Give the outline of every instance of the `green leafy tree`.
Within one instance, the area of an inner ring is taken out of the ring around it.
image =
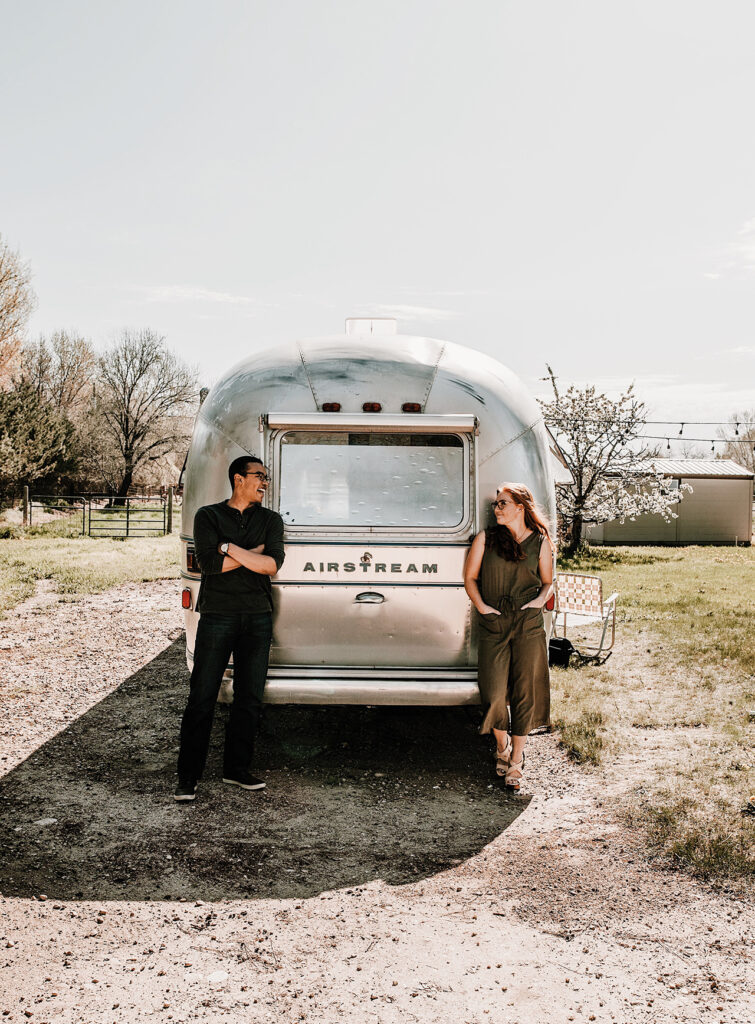
[[[24,484],[32,485],[39,480],[65,471],[70,467],[74,429],[68,420],[39,396],[33,385],[25,381],[19,381],[6,391],[0,391],[0,499],[7,501],[19,495]]]

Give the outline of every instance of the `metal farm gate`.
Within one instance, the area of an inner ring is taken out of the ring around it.
[[[111,496],[94,496],[88,498],[88,534],[93,537],[138,537],[154,535],[164,535],[168,530],[168,504],[164,496],[115,498]]]
[[[167,496],[138,496],[118,497],[110,495],[59,495],[29,494],[25,499],[25,505],[28,510],[28,525],[35,525],[50,519],[46,513],[54,513],[56,519],[77,518],[80,524],[81,533],[93,537],[125,538],[164,535],[172,531],[172,514],[173,510],[172,493]]]
[[[36,511],[38,523],[44,522],[44,513],[56,513],[56,518],[77,517],[81,520],[81,531],[83,535],[87,530],[87,497],[79,495],[65,495],[31,494],[26,502],[28,509],[28,526],[34,525],[34,516]]]

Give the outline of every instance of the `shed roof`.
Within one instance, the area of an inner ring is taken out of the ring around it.
[[[664,476],[673,477],[696,478],[737,478],[752,479],[755,475],[752,471],[729,459],[709,460],[685,459],[681,460],[658,458],[652,460],[651,464],[656,472],[660,471]]]

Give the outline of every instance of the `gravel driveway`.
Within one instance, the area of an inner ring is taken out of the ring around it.
[[[462,709],[266,708],[256,767],[268,783],[265,792],[248,793],[220,784],[220,742],[225,708],[219,707],[208,769],[193,806],[172,802],[178,726],[187,686],[176,581],[124,585],[107,593],[64,602],[45,589],[2,621],[0,641],[0,747],[2,1020],[14,1021],[198,1020],[435,1022],[690,1021],[749,1022],[753,986],[751,901],[734,889],[708,887],[647,861],[640,836],[627,831],[613,811],[617,796],[602,774],[573,767],[548,734],[534,737],[528,750],[527,789],[513,798],[493,780],[488,746],[477,736],[475,716]]]

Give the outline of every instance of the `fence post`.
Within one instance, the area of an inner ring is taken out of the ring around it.
[[[166,534],[171,534],[173,529],[173,487],[172,485],[168,487],[167,500],[167,513]]]
[[[23,487],[23,503],[22,522],[24,527],[27,526],[29,518],[29,510],[30,504],[29,499],[30,497],[28,484]]]
[[[129,529],[130,507],[130,500],[128,496],[125,498],[126,504],[126,526],[125,535],[127,539],[129,536]]]

